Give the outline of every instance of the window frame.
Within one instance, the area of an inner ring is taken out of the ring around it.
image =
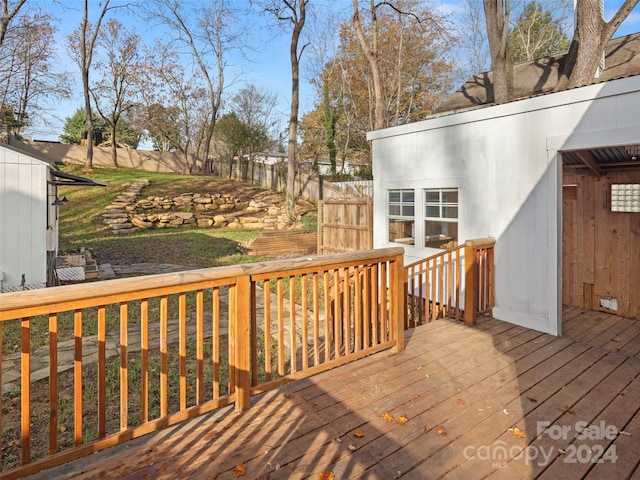
[[[397,243],[415,246],[416,230],[416,192],[414,188],[388,188],[386,191],[386,214],[388,235],[387,236],[388,241],[392,243]],[[391,240],[391,223],[401,223],[403,222],[411,224],[411,236],[398,236]],[[399,214],[391,214],[391,206],[399,206]],[[392,193],[399,193],[399,201],[392,201],[391,198]],[[412,201],[405,200],[405,194],[411,193]],[[410,215],[405,213],[405,208],[411,208],[412,214]],[[391,222],[395,220],[397,222]]]
[[[427,222],[444,223],[456,224],[456,235],[452,240],[455,246],[459,244],[460,210],[460,187],[426,187],[422,189],[423,200],[422,205],[422,219],[424,231],[423,234],[424,248],[434,248],[443,249],[443,248],[428,246],[428,242],[426,232],[426,226]],[[427,215],[427,210],[434,207],[438,207],[438,216]],[[445,200],[445,194],[455,192],[455,202]],[[456,217],[446,216],[446,208],[451,209],[455,207]],[[438,193],[438,201],[429,199],[429,193]]]

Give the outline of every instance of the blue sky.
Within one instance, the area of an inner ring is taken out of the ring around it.
[[[253,18],[247,20],[256,26],[252,29],[254,36],[253,43],[262,48],[254,53],[251,63],[239,58],[230,60],[235,64],[229,74],[229,78],[235,78],[234,84],[229,86],[227,92],[232,92],[247,83],[252,83],[261,88],[265,88],[277,95],[279,99],[278,111],[282,116],[283,125],[288,117],[290,91],[289,34],[278,35],[266,26],[267,18]],[[51,112],[52,117],[48,122],[35,121],[29,132],[35,139],[58,140],[65,118],[71,116],[83,103],[78,68],[69,58],[64,46],[66,36],[79,25],[82,19],[82,2],[78,0],[28,0],[27,5],[40,4],[44,10],[53,12],[56,18],[60,19],[57,50],[59,56],[58,65],[74,79],[74,94],[72,99],[53,105]],[[152,28],[126,14],[120,9],[117,18],[130,26],[134,25],[138,34],[148,41],[156,37],[158,33],[157,28]],[[627,19],[620,27],[614,36],[616,37],[640,31],[640,6],[637,6]],[[303,63],[301,85],[301,115],[313,108],[314,98],[313,91],[305,77],[305,69]],[[434,0],[428,3],[442,13],[454,15],[462,9],[464,0]],[[348,16],[350,0],[320,0],[324,6],[330,5],[339,15]],[[608,20],[623,2],[623,0],[605,0],[605,18]],[[99,8],[99,0],[89,0],[95,14]],[[246,4],[249,0],[233,0],[237,5]],[[117,4],[127,3],[125,0],[111,0]]]

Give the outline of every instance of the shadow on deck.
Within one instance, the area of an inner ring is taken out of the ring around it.
[[[640,359],[577,340],[555,337],[484,317],[474,329],[448,319],[430,323],[406,332],[407,350],[398,354],[383,352],[252,398],[253,408],[238,414],[228,407],[29,477],[39,479],[82,478],[244,478],[248,479],[309,478],[426,479],[533,478],[637,478],[640,474]]]

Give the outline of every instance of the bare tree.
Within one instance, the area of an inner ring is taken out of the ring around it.
[[[3,44],[8,26],[11,21],[18,13],[27,0],[19,0],[11,6],[9,0],[0,0],[0,5],[2,12],[0,19],[0,47]]]
[[[489,70],[490,66],[490,53],[487,42],[486,33],[486,24],[482,4],[479,0],[464,0],[461,26],[458,33],[461,40],[461,49],[468,53],[462,58],[465,58],[468,64],[461,76],[462,81],[466,80],[471,75]]]
[[[117,148],[118,144],[117,129],[124,114],[133,107],[139,84],[140,57],[139,53],[140,37],[133,31],[128,30],[119,20],[111,19],[106,23],[106,27],[98,36],[99,44],[104,48],[106,59],[96,61],[96,71],[102,74],[101,78],[90,90],[97,109],[109,126],[111,133],[112,159],[114,166],[118,167],[117,158]]]
[[[80,68],[83,88],[84,105],[87,116],[86,162],[85,169],[90,171],[93,167],[93,116],[91,102],[89,77],[92,66],[94,51],[97,43],[97,39],[101,26],[103,20],[109,9],[109,4],[110,0],[105,0],[101,7],[98,18],[93,26],[89,21],[89,0],[84,0],[83,20],[78,30],[68,37],[68,50],[71,57]]]
[[[7,30],[4,43],[0,52],[0,103],[13,118],[13,130],[17,135],[25,125],[36,117],[41,117],[47,108],[46,101],[69,98],[70,90],[66,75],[55,71],[53,67],[56,57],[54,36],[56,32],[51,15],[40,12],[22,14],[16,23]]]
[[[500,104],[512,101],[514,99],[513,76],[513,64],[508,46],[509,21],[510,13],[510,0],[484,0],[484,8],[488,39],[490,48],[493,76],[494,103]]]
[[[198,67],[207,90],[209,103],[209,112],[206,119],[205,136],[202,143],[204,160],[208,159],[216,121],[219,116],[223,93],[225,86],[225,70],[226,64],[224,59],[226,51],[234,47],[235,43],[243,31],[242,22],[235,21],[234,12],[225,0],[212,0],[208,6],[200,5],[198,10],[188,10],[190,4],[177,0],[156,0],[148,4],[147,15],[158,20],[171,27],[177,41],[188,49],[191,56]],[[213,70],[209,65],[208,60],[212,56],[214,65]]]
[[[191,71],[175,50],[172,44],[157,43],[153,50],[149,51],[144,62],[144,78],[142,82],[145,87],[141,92],[141,97],[146,109],[146,124],[155,148],[161,150],[177,150],[184,156],[184,172],[188,173],[194,170],[196,154],[205,137],[210,113],[207,91],[197,80],[197,72]]]
[[[352,0],[352,4],[353,12],[352,21],[362,49],[368,62],[372,79],[372,83],[374,103],[374,116],[373,129],[380,129],[384,127],[384,102],[381,77],[380,67],[378,55],[378,26],[377,9],[386,2],[381,3],[376,5],[374,0],[369,0],[370,6],[368,12],[370,16],[370,38],[366,39],[362,23],[358,0]]]
[[[300,60],[306,45],[299,46],[300,37],[306,20],[308,0],[271,0],[264,5],[265,10],[273,14],[278,20],[291,28],[291,37],[289,53],[290,58],[292,83],[291,88],[291,102],[288,135],[288,161],[286,203],[287,214],[290,222],[294,222],[296,218],[295,211],[295,174],[297,154],[297,140],[299,105],[299,79],[300,73],[299,68]]]
[[[277,103],[277,95],[265,89],[259,88],[250,83],[231,98],[230,110],[237,115],[238,120],[246,125],[251,133],[247,145],[250,157],[255,153],[267,146],[267,141],[273,139],[275,135],[274,128],[276,124],[273,113]]]

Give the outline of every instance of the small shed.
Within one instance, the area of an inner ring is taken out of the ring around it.
[[[54,267],[58,249],[58,208],[65,203],[58,195],[58,186],[63,185],[93,186],[105,184],[81,177],[74,176],[58,170],[54,164],[42,156],[25,152],[12,146],[0,144],[0,292],[42,288],[52,284]]]
[[[407,261],[423,258],[470,238],[495,237],[495,318],[556,335],[562,335],[561,315],[563,300],[640,319],[640,206],[640,34],[612,40],[607,50],[607,66],[598,83],[551,94],[562,55],[517,66],[513,79],[523,98],[505,105],[492,105],[491,75],[475,76],[453,95],[442,112],[424,121],[368,133],[372,144],[374,188],[374,247],[403,244]]]

